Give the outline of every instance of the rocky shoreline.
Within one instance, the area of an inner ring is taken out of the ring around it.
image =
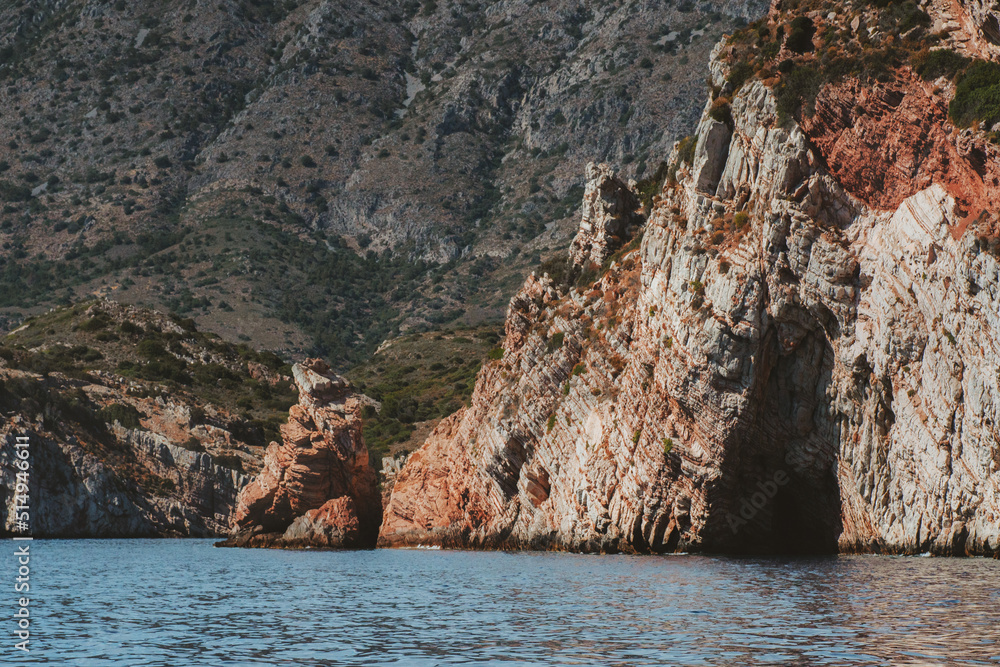
[[[232,510],[203,526],[178,507],[154,507],[194,534],[231,530],[222,547],[351,549],[422,547],[622,553],[865,553],[1000,557],[1000,283],[999,219],[991,208],[1000,195],[1000,153],[993,128],[953,126],[947,104],[957,85],[945,75],[929,79],[915,71],[916,56],[882,79],[846,76],[823,83],[806,113],[792,113],[779,74],[821,66],[824,33],[853,47],[879,36],[880,9],[864,6],[846,26],[835,12],[797,15],[775,2],[767,19],[742,37],[779,40],[773,62],[737,76],[739,39],[722,41],[712,54],[710,92],[695,137],[675,144],[658,182],[627,182],[606,165],[589,164],[579,229],[565,259],[529,276],[508,305],[503,343],[481,367],[470,403],[442,421],[403,465],[390,464],[381,490],[362,435],[362,408],[374,403],[316,358],[291,368],[299,397],[253,479],[218,471],[207,456],[179,450],[164,439],[118,427],[115,433],[158,478],[169,478],[204,515],[217,505]],[[994,59],[997,45],[984,37],[982,3],[929,3],[916,19],[937,28],[935,47],[954,49],[953,60]],[[125,506],[113,531],[149,533],[140,511]],[[75,467],[110,489],[111,482],[89,458]],[[117,504],[120,498],[102,487],[86,496]],[[791,36],[802,18],[812,27],[794,45]],[[92,507],[77,508],[91,526]],[[173,482],[171,465],[187,471]]]

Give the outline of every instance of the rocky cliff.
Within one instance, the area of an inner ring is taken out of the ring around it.
[[[299,390],[299,403],[291,408],[288,423],[281,427],[282,442],[272,442],[266,451],[262,472],[240,492],[232,521],[235,536],[221,546],[282,547],[302,547],[307,546],[353,548],[374,546],[381,517],[381,497],[361,432],[360,410],[367,399],[354,393],[347,381],[331,372],[329,366],[320,360],[312,359],[292,367]]]
[[[994,12],[972,3],[884,3],[886,7],[800,2],[785,10],[775,2],[769,18],[721,43],[712,56],[713,88],[693,145],[679,145],[640,235],[606,260],[596,278],[576,263],[558,276],[531,276],[509,305],[503,357],[483,366],[470,406],[443,422],[400,472],[385,511],[379,544],[654,552],[682,550],[771,551],[788,550],[989,555],[1000,553],[1000,375],[1000,254],[996,250],[997,147],[990,142],[990,123],[966,126],[961,113],[976,70],[992,52]],[[587,246],[594,229],[584,219],[576,245]],[[635,201],[611,188],[614,201]]]
[[[104,537],[159,537],[166,536],[205,537],[224,534],[240,488],[248,481],[240,471],[216,464],[210,454],[180,447],[159,434],[141,429],[127,429],[116,423],[109,429],[111,446],[91,440],[86,435],[65,437],[63,433],[53,432],[38,423],[16,417],[0,426],[0,490],[4,503],[3,533],[28,533],[40,537],[81,538]],[[16,486],[16,438],[28,438],[31,467],[29,471],[30,529],[17,529],[14,495]],[[3,377],[7,380],[35,382],[34,378]]]
[[[273,420],[281,420],[295,397],[279,358],[230,345],[195,331],[189,321],[101,300],[56,310],[32,320],[0,342],[0,496],[5,510],[0,532],[17,532],[14,498],[17,487],[16,438],[29,438],[30,533],[40,537],[213,536],[227,533],[237,494],[259,467],[265,436]]]

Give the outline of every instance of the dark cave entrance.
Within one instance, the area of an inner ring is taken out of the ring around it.
[[[729,512],[719,527],[720,545],[728,552],[802,554],[835,553],[842,528],[839,487],[836,474],[843,415],[837,413],[827,392],[831,386],[834,361],[832,348],[823,333],[811,332],[804,335],[792,351],[781,351],[773,338],[764,348],[768,350],[758,362],[761,371],[755,389],[757,410],[745,416],[745,428],[726,465],[733,480],[726,490]]]
[[[835,553],[841,528],[839,505],[839,495],[835,488],[829,491],[805,488],[803,484],[793,482],[780,488],[773,500],[774,505],[771,517],[770,541],[775,552],[797,554]]]

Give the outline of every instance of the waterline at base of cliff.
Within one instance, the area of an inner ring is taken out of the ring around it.
[[[715,665],[771,663],[825,665],[941,664],[984,665],[998,662],[1000,563],[995,560],[850,556],[795,558],[739,558],[691,555],[654,557],[429,550],[310,551],[214,549],[211,540],[36,540],[32,545],[34,586],[38,645],[21,664],[127,664],[134,667],[174,664],[420,665],[463,664],[552,665],[556,664]]]

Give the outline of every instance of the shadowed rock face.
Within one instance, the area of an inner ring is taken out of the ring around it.
[[[733,128],[725,143],[707,112],[700,127],[692,168],[681,166],[677,184],[666,184],[647,219],[641,245],[594,284],[573,289],[533,275],[510,303],[503,357],[483,366],[470,406],[445,420],[403,467],[385,510],[379,544],[647,552],[682,550],[887,552],[989,555],[1000,552],[1000,376],[1000,262],[975,241],[983,231],[967,212],[980,196],[982,181],[963,179],[972,156],[992,153],[981,134],[964,134],[944,170],[918,170],[908,184],[886,155],[914,155],[950,135],[947,127],[911,134],[901,127],[868,136],[865,150],[851,154],[851,127],[820,126],[838,91],[826,92],[809,127],[779,127],[773,91],[754,80],[732,99]],[[895,186],[890,191],[865,194],[863,174],[876,171]],[[879,123],[892,123],[873,92],[858,103]],[[725,83],[722,69],[713,65],[716,86]],[[879,139],[895,145],[885,153]]]
[[[621,245],[621,240],[626,237],[632,224],[642,221],[636,213],[640,203],[636,194],[624,181],[616,177],[608,165],[590,163],[587,167],[587,182],[584,194],[580,228],[573,242],[570,253],[571,261],[575,266],[584,267],[589,263],[600,265]]]
[[[362,548],[374,546],[381,514],[381,502],[374,473],[361,435],[360,402],[347,381],[331,372],[325,362],[313,358],[293,367],[293,374],[300,391],[299,403],[291,408],[288,423],[281,427],[282,443],[271,443],[265,454],[264,470],[239,493],[233,520],[235,535],[226,546],[304,546]]]

